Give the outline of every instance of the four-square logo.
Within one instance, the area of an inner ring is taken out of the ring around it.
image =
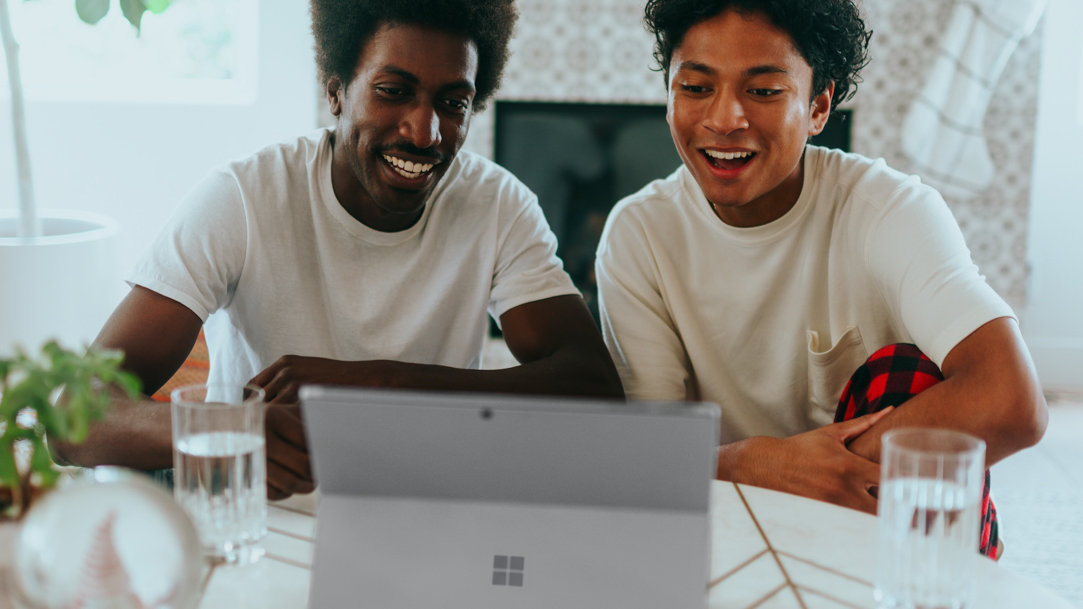
[[[493,566],[492,585],[497,586],[505,586],[522,587],[524,583],[525,557],[521,556],[494,555]]]

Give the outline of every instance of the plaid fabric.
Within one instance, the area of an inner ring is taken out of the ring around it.
[[[942,380],[943,376],[938,367],[914,345],[901,343],[886,346],[872,354],[866,362],[855,371],[844,389],[836,410],[835,421],[840,422],[877,411],[890,406],[899,406],[910,398]],[[990,492],[990,473],[986,469],[981,506],[980,552],[994,560],[998,558],[998,525],[996,511]]]

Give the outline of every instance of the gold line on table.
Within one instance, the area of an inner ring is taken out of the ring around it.
[[[782,574],[787,585],[794,591],[794,595],[801,609],[808,609],[803,600],[799,592],[773,546],[755,515],[739,485],[734,482],[734,486],[747,511],[765,543],[775,562]]]
[[[272,532],[299,540],[307,542],[312,542],[315,540],[311,537],[302,535],[295,533],[282,529],[275,527],[268,526],[267,528],[268,532]]]
[[[793,589],[785,584],[781,584],[774,588],[765,595],[756,601],[751,605],[749,605],[747,609],[754,609],[762,605],[778,594],[779,592],[788,588]]]
[[[871,582],[847,573],[828,567],[822,565],[805,558],[783,551],[776,551],[780,555],[801,562],[838,576],[855,582],[871,588],[875,585]]]
[[[743,569],[755,561],[768,552],[769,551],[765,549],[756,554],[717,578],[714,579],[709,582],[708,588],[711,588],[720,583],[737,572]]]
[[[307,570],[311,570],[311,565],[300,562],[293,559],[281,556],[268,552],[265,555],[266,558]]]
[[[279,509],[285,511],[303,515],[311,517],[315,517],[315,513],[305,510],[293,507],[282,505],[276,505],[278,504],[269,506],[275,509]]]

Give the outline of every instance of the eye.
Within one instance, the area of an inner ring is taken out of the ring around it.
[[[708,87],[704,86],[686,83],[682,83],[679,87],[681,91],[689,94],[698,95],[706,93],[709,91]]]
[[[470,107],[470,100],[457,98],[445,98],[442,103],[451,111],[462,114],[468,111]]]
[[[750,88],[749,93],[758,97],[769,97],[774,96],[779,94],[783,91],[779,89],[759,88],[751,89]]]
[[[385,97],[393,98],[405,96],[408,92],[405,88],[389,85],[377,85],[373,87],[377,92],[379,94]]]

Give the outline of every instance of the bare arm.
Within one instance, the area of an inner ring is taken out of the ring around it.
[[[719,446],[717,478],[726,480],[783,491],[872,513],[876,513],[876,500],[868,491],[879,482],[879,465],[875,462],[854,454],[847,449],[846,443],[869,429],[892,411],[888,409],[856,419],[831,425],[786,438],[775,438],[758,436]]]
[[[202,324],[198,316],[181,304],[138,285],[129,293],[109,319],[95,341],[96,346],[122,350],[125,354],[123,366],[141,378],[146,394],[152,394],[173,375],[190,352]],[[51,443],[51,449],[59,461],[86,466],[110,464],[148,470],[172,467],[172,438],[170,404],[148,400],[130,401],[117,390],[113,405],[105,420],[94,425],[86,442],[82,444]],[[299,409],[295,406],[274,405],[265,412],[268,496],[273,499],[284,498],[295,492],[311,492],[314,487]]]
[[[1031,361],[1014,320],[1002,317],[985,324],[957,345],[948,355],[943,365],[944,380],[907,401],[904,406],[783,439],[757,437],[722,446],[719,453],[718,472],[719,478],[777,489],[875,513],[875,500],[866,492],[879,481],[880,436],[892,427],[919,426],[956,429],[980,437],[987,442],[987,464],[991,464],[1040,440],[1049,417]]]
[[[523,365],[501,370],[464,370],[443,366],[387,361],[340,361],[320,358],[285,356],[253,378],[252,382],[266,389],[268,402],[295,403],[300,386],[307,383],[511,393],[528,393],[601,396],[619,398],[623,393],[615,368],[589,313],[579,296],[567,295],[528,303],[511,309],[500,318],[508,348]]]
[[[132,289],[110,317],[94,342],[94,346],[120,350],[125,354],[123,367],[140,378],[148,395],[157,390],[181,365],[193,346],[202,323],[198,316],[180,303],[138,286]],[[51,443],[51,447],[58,460],[84,466],[111,464],[149,470],[172,467],[170,405],[149,400],[133,401],[127,399],[119,392],[105,420],[93,426],[86,442],[79,444]]]
[[[983,439],[987,446],[986,462],[990,465],[1040,441],[1048,422],[1048,411],[1032,361],[1015,321],[1010,318],[998,318],[983,325],[958,344],[945,358],[942,369],[945,379],[914,397],[850,443],[850,449],[856,454],[878,462],[880,454],[880,438],[887,429],[905,426],[938,427],[959,430]]]

